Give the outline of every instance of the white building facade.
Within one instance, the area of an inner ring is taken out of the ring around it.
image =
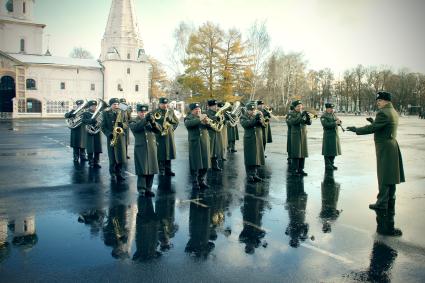
[[[62,117],[65,112],[69,111],[75,101],[81,99],[103,99],[107,102],[111,97],[125,98],[129,104],[134,105],[138,102],[148,103],[149,75],[150,65],[144,52],[134,11],[134,2],[130,0],[113,0],[104,36],[102,40],[102,49],[100,60],[80,59],[51,56],[49,50],[43,55],[42,48],[43,30],[45,25],[33,22],[33,16],[34,0],[0,0],[0,116],[8,118],[41,117]]]

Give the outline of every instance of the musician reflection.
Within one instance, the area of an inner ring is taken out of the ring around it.
[[[158,192],[155,204],[156,212],[159,223],[159,230],[158,235],[160,243],[160,250],[162,251],[169,250],[172,246],[171,240],[175,235],[179,228],[177,223],[175,223],[175,193],[172,191],[171,186],[170,177],[164,176],[159,176]]]
[[[147,198],[139,195],[138,202],[138,210],[136,224],[136,251],[133,256],[133,260],[143,261],[155,258],[162,254],[157,250],[158,246],[158,226],[159,226],[157,214],[154,211],[153,205],[152,198]]]
[[[85,132],[86,136],[86,148],[88,156],[89,164],[89,168],[97,168],[95,169],[101,168],[100,163],[99,165],[100,159],[100,153],[102,153],[102,143],[100,131],[100,126],[95,116],[95,113],[98,106],[96,100],[92,100],[88,102],[88,110],[83,113],[82,118],[82,124],[87,127]],[[97,115],[101,115],[100,111],[97,111]]]
[[[214,249],[215,245],[210,239],[211,229],[210,223],[211,215],[211,208],[206,204],[205,199],[205,193],[197,191],[192,192],[192,200],[194,200],[190,203],[189,230],[190,238],[186,246],[185,252],[189,253],[197,257],[208,257],[209,253]]]
[[[263,184],[258,183],[253,185],[247,185],[242,209],[243,219],[243,229],[239,236],[239,241],[245,244],[245,252],[248,254],[252,254],[256,251],[254,250],[259,247],[261,243],[261,239],[266,235],[265,230],[261,227],[262,223],[262,219],[266,203],[267,202],[263,199],[266,195],[266,191]]]
[[[287,182],[287,192],[286,209],[288,210],[289,222],[288,226],[286,229],[285,234],[290,237],[289,245],[294,248],[299,247],[300,243],[306,240],[308,236],[309,225],[305,221],[305,213],[307,202],[307,195],[304,191],[304,186],[303,179],[294,177],[288,177]]]
[[[333,171],[327,171],[327,172],[321,185],[322,199],[322,207],[319,216],[322,221],[322,231],[325,233],[331,233],[331,226],[336,220],[340,214],[340,210],[337,209],[338,197],[339,199],[340,184],[335,182],[333,174]]]
[[[73,161],[76,162],[82,161],[81,162],[87,161],[86,153],[85,149],[86,145],[86,140],[85,127],[81,125],[81,122],[76,122],[81,118],[80,116],[83,110],[86,106],[83,100],[77,100],[73,110],[65,114],[65,118],[72,122],[68,123],[71,130],[70,137],[70,145],[73,149]]]
[[[115,201],[115,197],[114,200],[109,209],[106,223],[103,229],[104,238],[104,242],[106,246],[111,246],[113,249],[111,255],[115,258],[120,259],[129,258],[131,249],[132,239],[134,235],[134,230],[136,211],[136,207],[121,202]]]

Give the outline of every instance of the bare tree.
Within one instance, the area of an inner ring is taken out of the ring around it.
[[[94,58],[90,52],[81,47],[74,47],[71,52],[69,56],[69,57],[73,58],[86,59],[92,59]]]

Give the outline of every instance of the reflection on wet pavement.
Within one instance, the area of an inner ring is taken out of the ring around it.
[[[362,281],[367,282],[414,281],[418,282],[425,278],[425,242],[421,233],[425,227],[423,216],[423,175],[414,162],[425,157],[422,137],[409,135],[408,123],[402,119],[400,143],[406,158],[407,183],[398,187],[396,215],[379,214],[367,209],[367,205],[376,195],[376,180],[372,140],[362,137],[353,142],[348,135],[342,135],[343,154],[338,161],[339,171],[325,172],[320,152],[322,131],[319,125],[313,125],[309,134],[310,157],[306,162],[306,170],[310,176],[303,178],[286,175],[286,157],[283,153],[286,146],[286,130],[283,125],[272,124],[277,139],[267,147],[266,165],[259,173],[265,182],[253,184],[246,183],[240,141],[237,153],[228,154],[223,173],[208,172],[208,183],[211,188],[202,191],[191,189],[188,169],[186,134],[184,127],[176,130],[178,157],[172,164],[177,177],[156,176],[154,182],[155,198],[147,198],[137,195],[133,159],[126,166],[126,181],[122,183],[111,182],[107,172],[107,156],[101,156],[103,168],[99,170],[89,169],[87,164],[72,163],[71,152],[67,146],[69,135],[61,120],[21,121],[12,125],[0,124],[1,131],[8,127],[17,129],[0,136],[0,186],[0,274],[5,282],[56,281],[60,278],[62,282],[89,281],[138,281],[144,277],[152,281],[263,282],[317,282]],[[392,237],[396,232],[395,223],[404,230],[402,237]],[[36,129],[39,125],[44,135],[38,135]],[[368,153],[359,158],[359,152]],[[130,146],[130,156],[134,155]]]

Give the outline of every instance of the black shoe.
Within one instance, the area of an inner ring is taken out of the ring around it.
[[[234,153],[235,152],[237,152],[237,150],[233,149],[230,151]]]
[[[210,187],[204,182],[206,181],[199,181],[199,185],[200,189],[206,189]]]
[[[155,197],[155,193],[153,193],[153,192],[149,190],[145,190],[145,194],[144,192],[145,197]]]
[[[88,158],[84,155],[80,155],[80,160],[83,161],[88,161]]]
[[[227,161],[227,159],[226,158],[222,158],[222,161]]]
[[[384,234],[388,236],[393,236],[397,237],[402,236],[402,231],[400,229],[396,228],[393,229],[393,230],[386,233]]]
[[[375,204],[369,204],[369,209],[378,210],[387,210],[385,207],[379,206]]]
[[[117,181],[124,181],[125,180],[125,176],[124,178],[121,174],[118,174],[117,177]]]
[[[333,170],[338,170],[338,167],[332,165]]]
[[[97,163],[96,162],[93,166],[93,168],[100,169],[101,167],[101,165]]]
[[[175,176],[175,173],[173,171],[169,171],[165,173],[165,175],[170,176]]]
[[[130,159],[130,157],[128,156],[125,157],[128,159]]]

